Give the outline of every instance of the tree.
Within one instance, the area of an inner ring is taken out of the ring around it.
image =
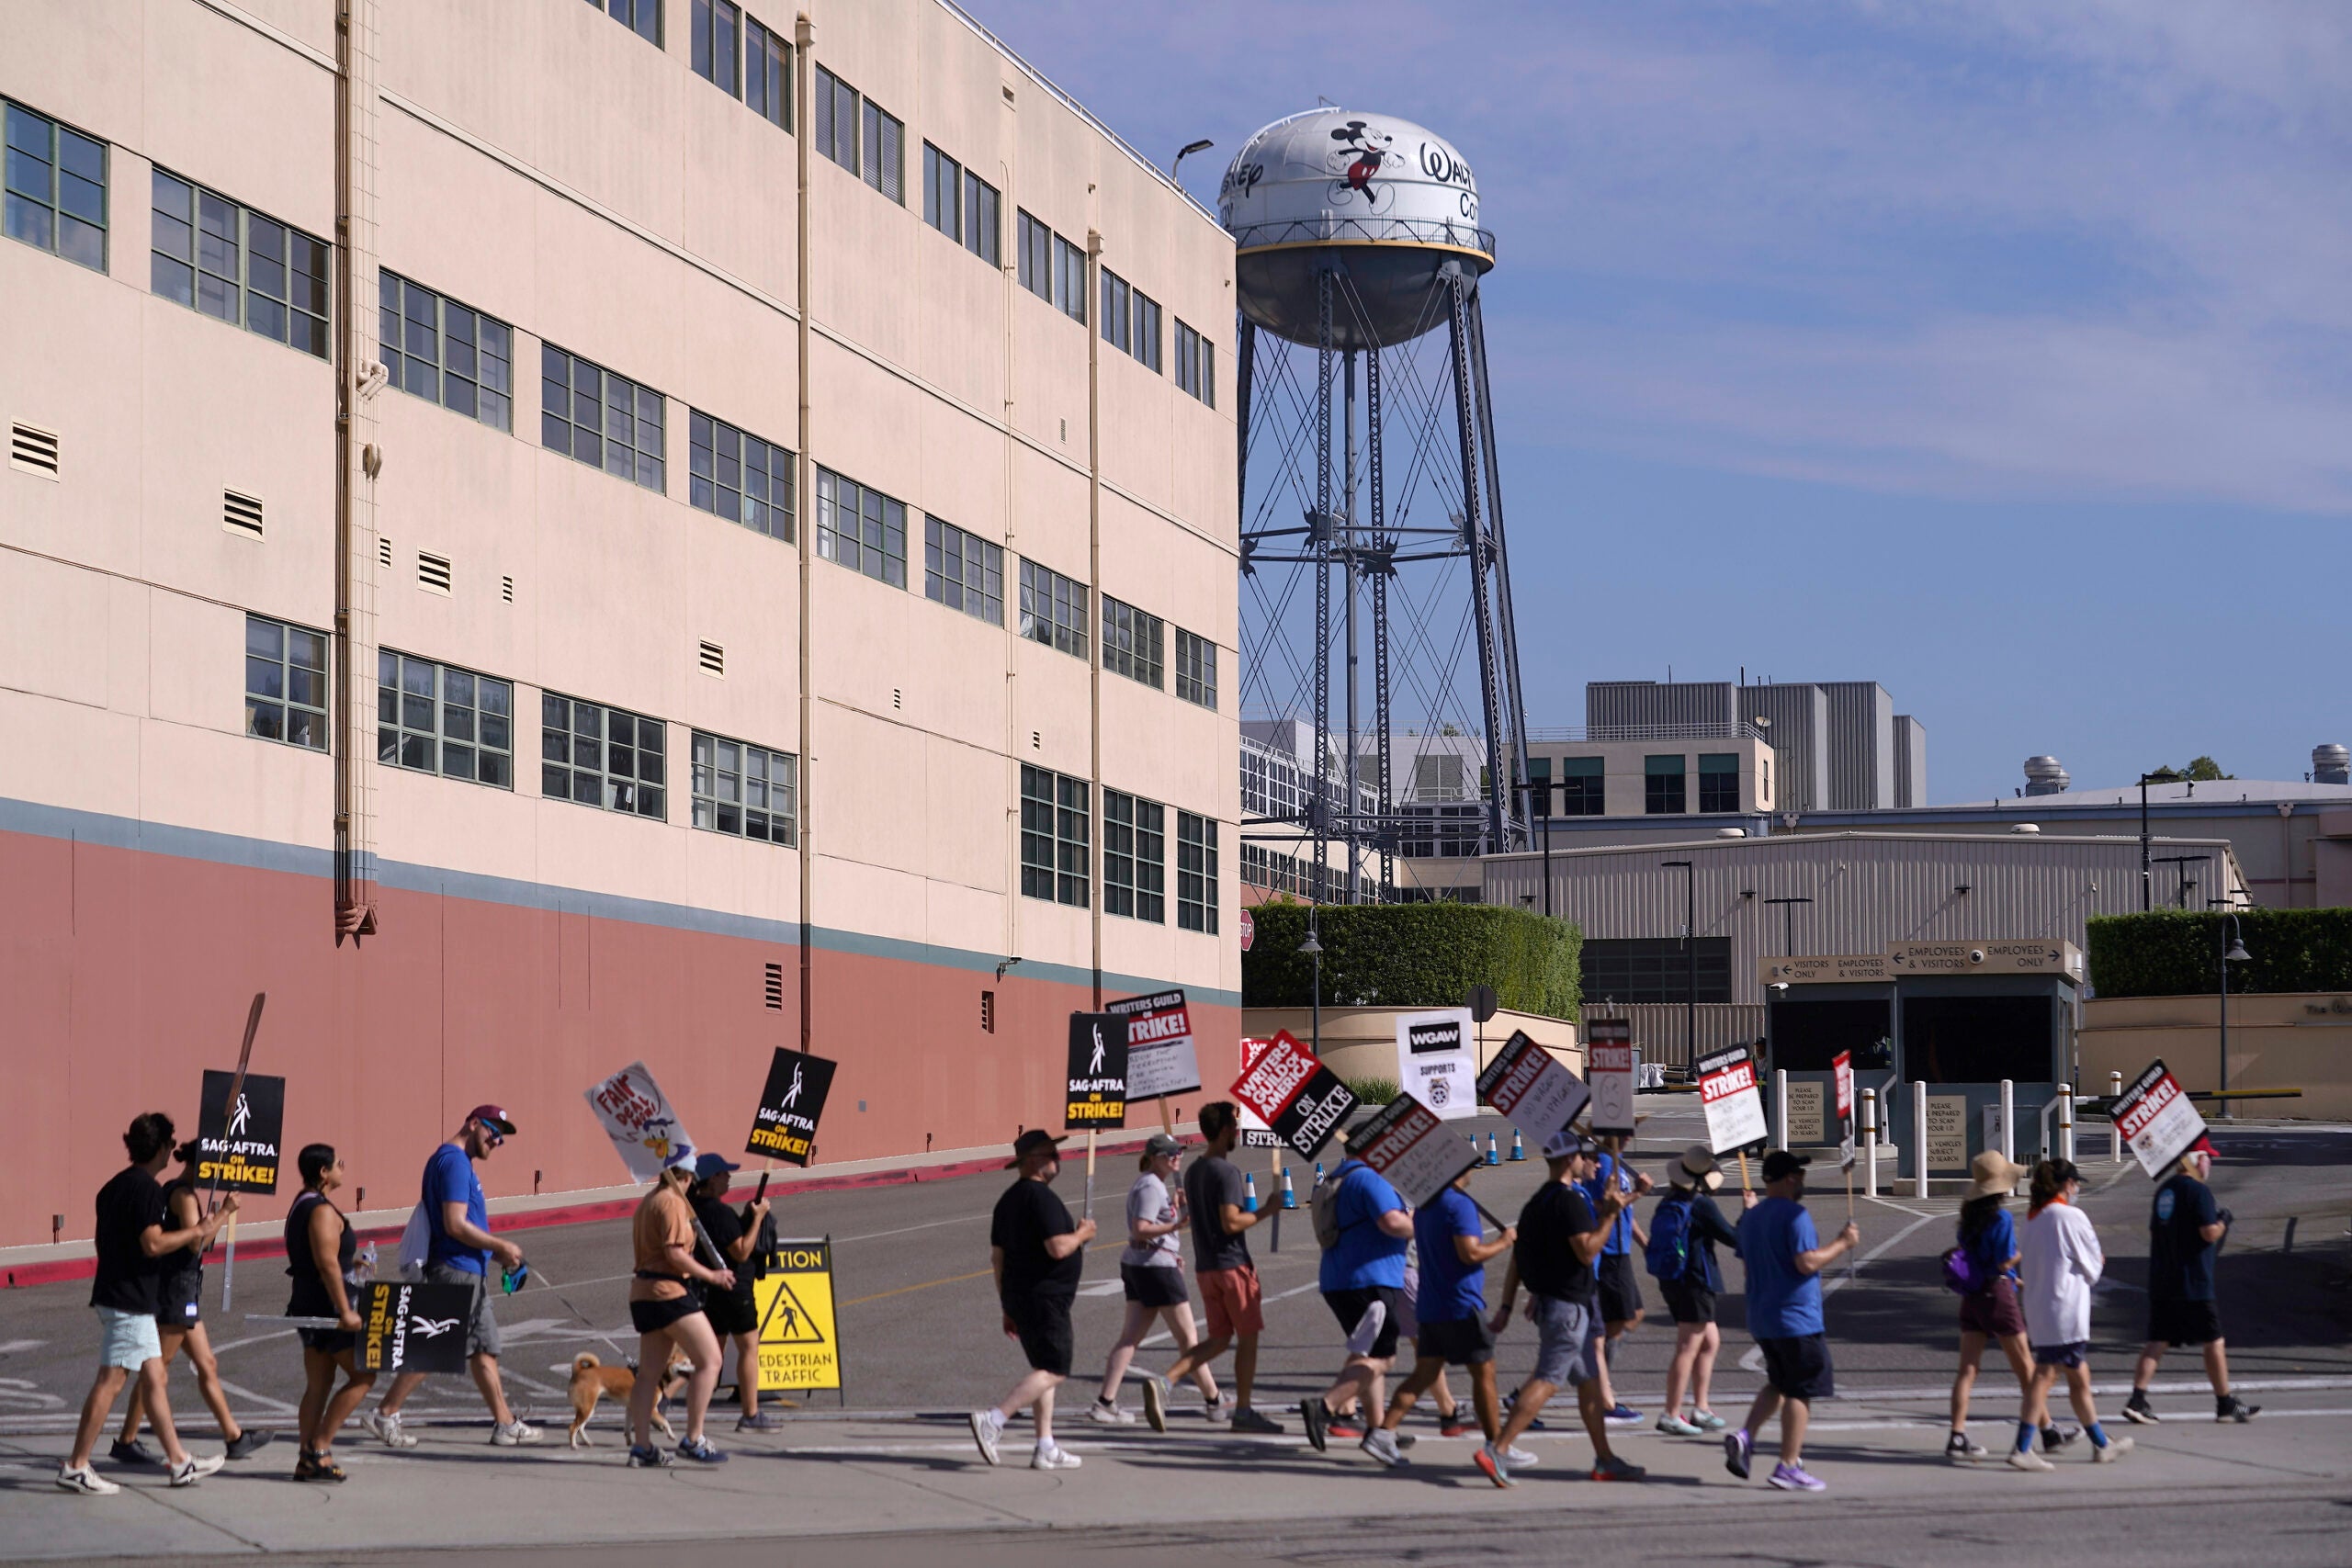
[[[2147,776],[2150,783],[2197,782],[2210,782],[2234,778],[2234,774],[2224,772],[2211,755],[2199,755],[2192,760],[2184,769],[2165,765],[2150,772]]]

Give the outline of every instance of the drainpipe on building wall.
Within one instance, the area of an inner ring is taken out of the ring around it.
[[[333,753],[334,793],[333,821],[335,942],[376,933],[372,792],[375,640],[376,479],[382,465],[372,400],[386,382],[375,327],[378,71],[379,39],[376,0],[348,0],[337,14],[336,172],[337,454],[334,635],[335,675],[341,686]]]
[[[1090,899],[1091,950],[1091,1007],[1099,1012],[1103,1005],[1102,922],[1107,814],[1102,767],[1102,694],[1103,608],[1101,553],[1101,465],[1099,404],[1099,374],[1102,325],[1094,317],[1101,310],[1099,276],[1102,243],[1099,230],[1089,226],[1085,278],[1089,350],[1089,404],[1088,414],[1091,611],[1090,706],[1091,765],[1096,829],[1091,834],[1094,895]]]
[[[1005,766],[1006,806],[1003,827],[1004,888],[1001,958],[1014,961],[1021,953],[1021,864],[1020,858],[1021,764],[1018,739],[1020,717],[1017,676],[1019,622],[1017,614],[1003,616]],[[1003,525],[1007,554],[1013,553],[1018,538],[1018,469],[1015,452],[1017,402],[1013,324],[1017,307],[1018,246],[1009,265],[1000,252],[1001,289],[1003,307],[1001,339],[1004,355],[1002,398]],[[1002,106],[1017,117],[1013,132],[1002,139],[1018,155],[1017,96],[1000,82]],[[1001,190],[1018,189],[1009,162],[1000,159]]]
[[[797,566],[799,769],[798,829],[799,1050],[811,1052],[813,1032],[812,832],[814,761],[811,660],[811,559],[815,511],[814,468],[810,457],[811,389],[809,117],[813,23],[804,12],[796,18],[795,86],[799,111],[795,135],[797,185],[797,511],[796,521]]]

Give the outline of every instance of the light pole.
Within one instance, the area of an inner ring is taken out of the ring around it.
[[[2225,914],[2217,932],[2217,949],[2221,954],[2218,967],[2220,971],[2218,1087],[2223,1095],[2220,1106],[2220,1114],[2225,1119],[2231,1116],[2230,1101],[2225,1098],[2228,1088],[2227,1066],[2227,1011],[2229,964],[2233,962],[2247,962],[2251,957],[2239,937],[2239,918],[2233,911]]]
[[[1793,956],[1793,906],[1815,902],[1811,897],[1790,897],[1769,898],[1762,901],[1768,906],[1776,905],[1784,907],[1784,956]]]
[[[1664,867],[1683,869],[1686,874],[1686,920],[1683,927],[1682,938],[1687,958],[1686,991],[1686,1062],[1695,1064],[1698,1059],[1695,1053],[1696,963],[1695,936],[1695,866],[1690,860],[1669,860],[1660,863]]]
[[[1319,1061],[1320,961],[1324,949],[1319,942],[1317,906],[1309,904],[1309,929],[1305,940],[1296,951],[1310,957],[1313,966],[1311,1041],[1314,1053]]]
[[[2143,773],[2138,780],[2141,800],[2140,823],[2140,851],[2143,890],[2143,913],[2152,909],[2152,871],[2148,786],[2152,783],[2172,783],[2172,775],[2167,768],[2163,773],[2154,774]]]
[[[1174,180],[1184,158],[1194,152],[1208,150],[1214,146],[1214,142],[1207,139],[1201,139],[1187,144],[1178,152],[1170,168],[1170,179]]]
[[[2201,863],[2210,861],[2211,857],[2204,855],[2184,856],[2156,857],[2152,863],[2164,863],[2174,864],[2182,868],[2177,874],[2178,881],[2177,895],[2177,907],[2186,909],[2190,879],[2185,869],[2188,863]]]
[[[1542,846],[1544,874],[1543,912],[1548,919],[1554,915],[1550,852],[1550,825],[1552,818],[1552,798],[1555,791],[1565,791],[1566,779],[1541,782],[1531,780],[1513,784],[1513,791],[1528,798],[1532,815],[1535,809],[1534,799],[1540,795],[1543,830]]]

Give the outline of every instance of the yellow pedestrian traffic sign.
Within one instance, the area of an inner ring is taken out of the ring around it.
[[[762,1392],[841,1390],[842,1386],[832,1286],[830,1239],[781,1240],[767,1273],[753,1284],[759,1316],[759,1387]]]

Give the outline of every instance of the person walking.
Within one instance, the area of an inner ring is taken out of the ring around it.
[[[1576,1387],[1578,1411],[1596,1454],[1590,1478],[1599,1481],[1641,1480],[1646,1472],[1615,1455],[1609,1439],[1608,1405],[1600,1382],[1599,1349],[1603,1338],[1594,1264],[1628,1195],[1613,1184],[1603,1190],[1598,1213],[1586,1189],[1595,1174],[1599,1149],[1589,1139],[1563,1128],[1547,1139],[1542,1151],[1549,1177],[1523,1206],[1499,1303],[1488,1325],[1498,1335],[1507,1325],[1523,1284],[1530,1294],[1525,1314],[1537,1325],[1539,1343],[1533,1373],[1520,1390],[1498,1437],[1476,1456],[1476,1462],[1498,1486],[1510,1484],[1510,1457],[1519,1438],[1535,1425],[1547,1402],[1564,1383]]]
[[[1203,1105],[1198,1120],[1206,1145],[1182,1174],[1182,1187],[1193,1236],[1195,1278],[1203,1295],[1206,1337],[1179,1358],[1160,1381],[1144,1384],[1146,1417],[1155,1431],[1166,1431],[1165,1391],[1237,1345],[1232,1397],[1207,1407],[1207,1418],[1238,1432],[1267,1435],[1282,1433],[1283,1426],[1255,1410],[1251,1404],[1261,1336],[1263,1332],[1262,1292],[1246,1236],[1266,1213],[1247,1212],[1245,1179],[1229,1158],[1241,1138],[1237,1106],[1222,1100]]]
[[[174,1226],[164,1190],[156,1179],[174,1151],[174,1122],[162,1111],[136,1116],[122,1137],[130,1163],[105,1184],[96,1196],[94,1237],[96,1263],[89,1299],[101,1327],[98,1367],[81,1412],[72,1449],[55,1478],[58,1487],[86,1495],[114,1495],[120,1486],[96,1474],[90,1464],[92,1451],[127,1380],[138,1379],[173,1487],[194,1485],[225,1463],[223,1455],[194,1456],[181,1443],[170,1410],[157,1317],[163,1259],[188,1247],[205,1247],[238,1208],[234,1193],[186,1226]]]
[[[1396,1462],[1396,1442],[1382,1436],[1385,1375],[1391,1369],[1406,1315],[1407,1253],[1415,1235],[1414,1220],[1396,1189],[1353,1153],[1353,1138],[1374,1113],[1365,1110],[1347,1131],[1350,1150],[1313,1196],[1319,1244],[1318,1288],[1346,1339],[1344,1366],[1325,1393],[1303,1400],[1300,1408],[1307,1439],[1317,1451],[1326,1451],[1330,1435],[1353,1435],[1382,1463]]]
[[[1035,1440],[1031,1468],[1041,1470],[1075,1470],[1082,1461],[1058,1446],[1051,1430],[1057,1387],[1070,1374],[1073,1358],[1072,1303],[1083,1269],[1083,1248],[1097,1235],[1093,1219],[1075,1220],[1050,1185],[1060,1169],[1058,1138],[1040,1129],[1028,1129],[1016,1140],[1007,1168],[1018,1168],[1019,1177],[998,1200],[990,1222],[991,1267],[998,1289],[1005,1335],[1017,1339],[1031,1369],[996,1406],[972,1412],[967,1419],[977,1445],[989,1466],[1000,1463],[999,1441],[1012,1416],[1025,1406],[1033,1411]]]
[[[2133,1446],[2129,1436],[2109,1438],[2098,1420],[2087,1361],[2092,1292],[2103,1272],[2104,1254],[2092,1222],[2074,1202],[2080,1190],[2080,1172],[2070,1160],[2044,1159],[2032,1169],[2029,1218],[2018,1249],[2023,1278],[2022,1307],[2034,1364],[2021,1404],[2017,1444],[2007,1461],[2014,1469],[2045,1472],[2054,1466],[2034,1448],[2036,1436],[2049,1425],[2048,1396],[2063,1371],[2075,1412],[2094,1444],[2094,1462],[2112,1462]]]
[[[689,1360],[686,1436],[677,1444],[676,1454],[697,1463],[722,1464],[729,1458],[707,1440],[704,1425],[722,1359],[719,1338],[704,1309],[707,1293],[731,1293],[737,1278],[699,1230],[687,1192],[697,1178],[696,1155],[688,1145],[678,1145],[637,1209],[632,1224],[633,1273],[628,1295],[632,1324],[641,1337],[637,1372],[628,1404],[628,1467],[659,1468],[671,1463],[670,1456],[652,1443],[652,1416],[673,1348]]]
[[[1136,1351],[1154,1323],[1163,1323],[1180,1353],[1192,1350],[1198,1339],[1182,1266],[1180,1234],[1187,1219],[1179,1173],[1183,1146],[1168,1133],[1151,1134],[1138,1160],[1139,1172],[1126,1197],[1127,1241],[1119,1263],[1125,1306],[1121,1333],[1107,1356],[1099,1395],[1088,1413],[1091,1421],[1108,1426],[1133,1425],[1136,1416],[1118,1404],[1118,1393]],[[1193,1377],[1206,1404],[1216,1406],[1219,1395],[1212,1371],[1204,1363],[1193,1369]]]
[[[2147,1337],[2135,1367],[2132,1390],[2121,1413],[2134,1424],[2154,1424],[2161,1419],[2148,1400],[2148,1389],[2168,1348],[2200,1347],[2205,1371],[2216,1398],[2216,1421],[2245,1423],[2260,1411],[2232,1393],[2224,1341],[2216,1306],[2215,1267],[2232,1216],[2219,1206],[2210,1185],[2212,1151],[2200,1138],[2154,1196],[2151,1216]]]
[[[759,1316],[754,1290],[755,1272],[770,1204],[763,1196],[737,1211],[725,1201],[732,1175],[741,1168],[714,1151],[697,1156],[688,1198],[695,1219],[733,1279],[729,1289],[705,1291],[701,1308],[722,1351],[731,1347],[734,1353],[737,1395],[740,1410],[737,1430],[775,1431],[785,1425],[779,1413],[761,1411],[759,1383]]]
[[[1412,1217],[1422,1270],[1415,1308],[1419,1325],[1415,1369],[1385,1409],[1379,1428],[1368,1433],[1362,1447],[1375,1459],[1389,1467],[1403,1463],[1396,1431],[1420,1394],[1436,1383],[1449,1366],[1464,1367],[1471,1382],[1473,1404],[1486,1442],[1481,1453],[1498,1453],[1512,1466],[1532,1465],[1533,1454],[1503,1450],[1498,1442],[1501,1427],[1494,1360],[1496,1331],[1486,1322],[1485,1265],[1510,1251],[1518,1238],[1515,1228],[1505,1226],[1494,1241],[1484,1240],[1484,1218],[1465,1190],[1475,1167],[1460,1175]],[[1510,1484],[1506,1470],[1497,1484]]]
[[[1988,1342],[1998,1344],[2017,1378],[2021,1396],[2030,1385],[2033,1371],[2017,1286],[2018,1245],[2015,1226],[2004,1201],[2027,1169],[1987,1149],[1971,1163],[1972,1180],[1957,1223],[1957,1247],[1965,1258],[1973,1288],[1962,1295],[1959,1305],[1960,1359],[1951,1395],[1950,1429],[1944,1457],[1958,1463],[1988,1458],[1988,1451],[1967,1436],[1972,1391]]]
[[[200,1312],[203,1280],[203,1248],[191,1247],[164,1255],[158,1262],[158,1332],[166,1371],[184,1348],[195,1371],[198,1391],[225,1440],[225,1459],[233,1461],[246,1458],[276,1438],[273,1430],[243,1428],[232,1412]],[[174,1229],[192,1228],[202,1215],[194,1178],[199,1145],[196,1139],[180,1144],[174,1154],[181,1168],[176,1177],[164,1187],[167,1225]],[[117,1463],[150,1465],[161,1462],[157,1455],[138,1439],[146,1400],[143,1385],[133,1383],[120,1436],[111,1444],[110,1456]]]
[[[1778,1409],[1781,1419],[1781,1458],[1768,1480],[1777,1489],[1818,1493],[1827,1484],[1804,1469],[1802,1456],[1811,1402],[1834,1395],[1834,1371],[1824,1324],[1820,1270],[1860,1245],[1860,1231],[1850,1220],[1827,1244],[1822,1244],[1803,1201],[1807,1157],[1781,1149],[1767,1153],[1761,1168],[1767,1196],[1746,1212],[1736,1231],[1736,1249],[1746,1267],[1747,1328],[1762,1352],[1767,1381],[1740,1428],[1725,1437],[1726,1466],[1737,1479],[1748,1479],[1756,1434]]]
[[[299,1152],[298,1168],[303,1185],[285,1220],[284,1237],[291,1286],[287,1315],[334,1319],[335,1327],[301,1326],[296,1330],[301,1347],[305,1388],[298,1408],[299,1454],[293,1478],[302,1482],[341,1483],[346,1474],[333,1460],[332,1441],[374,1384],[376,1373],[357,1368],[355,1359],[357,1333],[364,1325],[350,1294],[356,1284],[355,1232],[329,1195],[345,1184],[345,1169],[334,1146],[312,1143]],[[345,1376],[340,1390],[334,1387],[338,1368]]]
[[[499,1369],[502,1344],[486,1273],[492,1258],[511,1270],[523,1263],[520,1247],[489,1232],[486,1199],[475,1168],[517,1132],[514,1123],[499,1106],[484,1104],[472,1110],[454,1134],[435,1149],[424,1167],[421,1204],[425,1214],[429,1238],[424,1270],[424,1281],[464,1287],[470,1294],[465,1341],[469,1372],[493,1418],[492,1444],[510,1447],[538,1443],[543,1433],[517,1418],[506,1401]],[[396,1373],[377,1409],[363,1418],[368,1430],[391,1448],[414,1449],[419,1439],[403,1427],[401,1411],[426,1373],[406,1371]]]
[[[1729,1423],[1711,1410],[1711,1379],[1721,1343],[1715,1301],[1724,1285],[1714,1249],[1718,1244],[1736,1247],[1736,1234],[1717,1208],[1713,1194],[1724,1181],[1720,1167],[1707,1144],[1689,1146],[1669,1171],[1668,1190],[1654,1208],[1645,1245],[1645,1263],[1659,1286],[1676,1329],[1676,1344],[1667,1374],[1665,1407],[1656,1427],[1669,1436],[1693,1437],[1724,1430]],[[1686,1389],[1694,1404],[1688,1420],[1680,1415]],[[1752,1190],[1743,1193],[1746,1207],[1753,1207],[1758,1200]]]
[[[1636,1426],[1642,1414],[1616,1398],[1610,1369],[1615,1347],[1645,1315],[1634,1264],[1634,1247],[1646,1246],[1646,1235],[1637,1223],[1630,1201],[1619,1208],[1603,1251],[1596,1262],[1600,1306],[1606,1333],[1599,1371],[1611,1425]],[[1624,1163],[1624,1152],[1630,1140],[1621,1134],[1598,1139],[1600,1150],[1595,1174],[1588,1183],[1589,1199],[1597,1211],[1604,1191],[1614,1187],[1635,1198],[1649,1191],[1654,1184],[1646,1175],[1634,1172]]]

